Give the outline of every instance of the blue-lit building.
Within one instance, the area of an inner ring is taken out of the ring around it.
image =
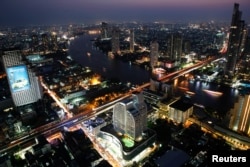
[[[29,68],[27,66],[24,62],[22,58],[22,55],[20,50],[15,50],[13,51],[5,51],[2,56],[1,59],[2,62],[6,72],[8,80],[12,98],[15,105],[16,107],[21,106],[36,102],[43,97],[43,93],[42,87],[39,81],[39,77],[35,75],[35,73]]]

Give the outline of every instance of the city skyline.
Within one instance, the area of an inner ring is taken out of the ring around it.
[[[250,6],[250,2],[247,0],[224,0],[220,1],[214,0],[207,1],[187,0],[180,0],[176,1],[172,0],[157,0],[153,1],[147,0],[141,0],[135,1],[131,0],[123,1],[108,0],[102,1],[97,0],[89,1],[75,0],[71,1],[63,0],[55,0],[51,1],[47,0],[40,1],[25,0],[23,1],[7,1],[1,2],[0,13],[1,26],[29,25],[46,24],[78,24],[97,23],[103,21],[112,21],[116,22],[131,21],[135,21],[150,22],[154,21],[171,22],[185,22],[192,21],[196,22],[203,21],[209,21],[213,20],[216,21],[231,22],[231,15],[234,3],[239,3],[241,10],[244,14],[242,19],[248,23],[250,19],[250,13],[248,9]]]
[[[249,0],[239,0],[235,3],[230,0],[212,1],[180,0],[139,0],[135,1],[95,0],[84,2],[80,0],[35,0],[37,1],[25,0],[21,2],[4,2],[0,9],[0,160],[0,166],[58,166],[62,167],[75,166],[111,166],[122,167],[139,166],[144,167],[167,166],[214,166],[232,163],[240,166],[245,165],[250,154],[250,37],[248,33],[250,29],[249,14]],[[177,162],[174,157],[179,157]]]

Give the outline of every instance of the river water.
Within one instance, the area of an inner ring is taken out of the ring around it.
[[[116,78],[120,80],[121,82],[125,83],[130,82],[133,84],[141,84],[149,81],[149,72],[136,65],[130,65],[130,63],[129,62],[125,62],[118,60],[113,59],[96,48],[92,45],[92,40],[96,37],[98,36],[94,35],[91,35],[85,34],[85,35],[77,37],[75,40],[71,41],[71,43],[69,49],[69,53],[73,59],[83,66],[87,66],[91,68],[92,70],[105,77],[110,78]]]
[[[87,66],[97,73],[105,77],[110,78],[116,78],[125,83],[129,82],[136,85],[137,84],[139,85],[143,83],[149,82],[150,76],[149,72],[142,68],[138,66],[134,65],[130,65],[129,62],[125,62],[111,58],[107,55],[93,46],[92,40],[98,36],[96,35],[85,34],[78,37],[71,41],[69,48],[69,53],[74,60],[83,66]],[[225,114],[233,105],[238,96],[238,91],[229,87],[225,86],[221,86],[213,83],[208,83],[200,81],[194,81],[185,80],[179,81],[175,89],[179,95],[184,94],[184,89],[194,93],[190,98],[191,102],[208,106],[214,109],[219,113]]]

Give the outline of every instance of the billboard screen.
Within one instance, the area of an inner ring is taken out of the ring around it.
[[[7,67],[7,69],[6,69],[9,82],[10,86],[12,92],[15,92],[25,90],[30,88],[30,84],[29,80],[28,73],[27,69],[25,65],[19,65],[17,66]]]

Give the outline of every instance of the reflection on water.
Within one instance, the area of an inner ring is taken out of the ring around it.
[[[206,89],[202,90],[212,96],[217,97],[221,96],[223,93],[221,92],[208,90]]]
[[[93,45],[91,40],[98,36],[86,34],[79,37],[72,41],[69,49],[69,53],[74,60],[83,66],[88,66],[96,72],[101,75],[108,78],[118,78],[122,83],[130,82],[133,84],[140,84],[144,83],[149,82],[149,72],[135,65],[132,65],[128,62],[124,62],[117,60],[113,59],[96,48]],[[189,80],[187,79],[181,80],[175,79],[174,84],[176,95],[182,95],[186,94],[190,98],[191,102],[208,106],[217,110],[217,112],[224,113],[233,107],[235,100],[238,95],[238,91],[229,87],[219,85],[195,80]]]
[[[194,103],[196,103],[213,108],[217,110],[217,112],[224,113],[225,113],[230,110],[233,106],[235,101],[238,96],[238,92],[239,93],[237,89],[233,89],[229,87],[225,86],[221,86],[217,84],[213,83],[210,83],[202,81],[194,80],[196,81],[190,81],[186,79],[179,82],[178,81],[178,86],[176,90],[177,94],[181,95],[181,94],[185,93],[189,95],[190,100]]]
[[[92,40],[98,36],[96,35],[85,34],[83,35],[78,37],[73,40],[69,48],[69,53],[73,59],[83,66],[87,66],[91,68],[92,70],[105,77],[110,78],[116,78],[125,83],[127,82],[131,82],[133,84],[141,84],[149,81],[149,72],[136,65],[132,65],[131,66],[129,62],[124,62],[117,60],[112,59],[111,57],[105,54],[93,46]]]

